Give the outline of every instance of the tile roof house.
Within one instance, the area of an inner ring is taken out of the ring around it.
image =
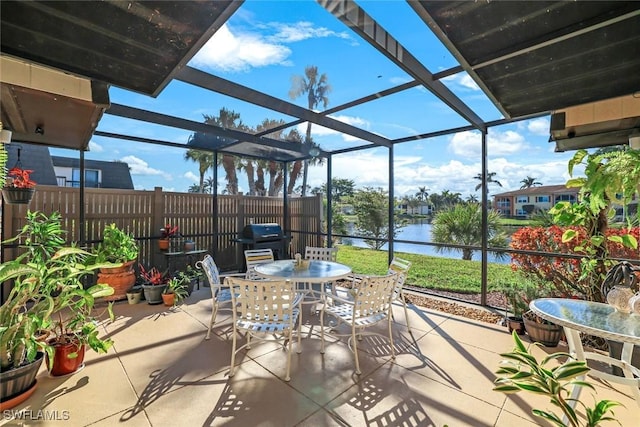
[[[505,216],[512,217],[527,217],[537,211],[546,211],[552,207],[559,201],[577,202],[579,188],[568,188],[565,184],[557,185],[537,186],[513,191],[496,194],[493,197],[493,208]]]
[[[17,142],[13,142],[6,145],[8,155],[7,168],[9,169],[15,166],[33,170],[31,177],[35,182],[41,185],[53,185],[69,187],[79,187],[80,162],[79,158],[72,158],[57,156],[51,156],[47,146]],[[105,188],[134,189],[128,163],[115,161],[115,162],[91,160],[85,159],[85,187],[90,188]]]

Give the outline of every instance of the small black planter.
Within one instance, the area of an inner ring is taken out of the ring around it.
[[[2,190],[3,197],[5,202],[9,204],[29,204],[35,192],[35,188],[19,188],[10,187],[4,188]]]
[[[508,316],[506,319],[506,324],[508,328],[509,333],[511,333],[515,330],[518,335],[524,335],[526,331],[524,321],[521,316]]]

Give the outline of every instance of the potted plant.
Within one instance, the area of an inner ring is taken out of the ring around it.
[[[8,177],[5,182],[2,192],[5,202],[11,204],[28,204],[31,200],[35,191],[36,182],[30,179],[30,175],[34,170],[24,169],[18,167],[14,167],[8,171]]]
[[[136,280],[134,269],[134,264],[139,252],[139,247],[134,237],[130,234],[118,228],[116,224],[112,223],[104,228],[102,236],[102,241],[98,246],[96,250],[96,261],[100,263],[109,263],[112,265],[101,268],[98,278],[98,282],[109,284],[114,290],[114,294],[106,300],[121,300],[126,298],[126,291],[134,285]]]
[[[188,296],[186,284],[184,278],[176,276],[169,279],[163,292],[162,293],[162,298],[165,305],[170,307],[175,305]]]
[[[169,276],[168,272],[160,272],[155,266],[147,270],[141,263],[139,266],[140,271],[140,275],[143,281],[142,288],[143,286],[144,296],[148,303],[152,305],[163,303],[162,296],[161,296],[169,280]]]
[[[507,282],[497,288],[503,292],[508,303],[508,307],[505,307],[505,323],[510,333],[515,330],[518,335],[522,335],[526,332],[523,317],[523,313],[528,310],[528,305],[523,296],[523,292],[522,285],[516,282]],[[507,313],[510,306],[512,314]]]
[[[554,407],[560,409],[562,417],[554,412],[534,409],[533,414],[546,420],[559,427],[577,427],[581,425],[592,427],[598,426],[605,421],[616,421],[612,408],[619,406],[619,402],[604,400],[596,402],[594,407],[590,407],[581,401],[570,398],[572,387],[587,387],[594,389],[591,384],[582,379],[590,370],[585,361],[577,361],[568,353],[553,353],[540,362],[528,351],[516,333],[512,333],[516,346],[511,352],[501,354],[503,360],[497,374],[503,375],[495,380],[495,386],[494,391],[510,394],[526,391],[534,394],[547,396]],[[584,424],[579,417],[579,413],[575,409],[576,403],[580,405],[584,410]],[[559,359],[566,360],[554,368],[547,367],[548,363]]]
[[[178,226],[172,226],[171,224],[167,224],[162,228],[160,229],[161,235],[160,239],[158,240],[159,250],[169,250],[170,244],[170,239],[176,236],[179,230]]]
[[[59,313],[67,313],[70,318],[77,318],[84,313],[89,313],[95,298],[108,294],[113,290],[102,284],[83,290],[82,279],[102,266],[92,263],[92,254],[76,247],[65,247],[64,232],[60,225],[60,216],[57,212],[48,217],[42,213],[28,211],[26,224],[17,236],[4,243],[19,241],[24,251],[15,259],[0,264],[0,283],[14,281],[11,290],[0,309],[0,395],[4,409],[16,404],[26,395],[32,391],[36,383],[35,377],[46,352],[49,358],[54,358],[54,349],[45,337],[53,333],[54,324],[53,317]]]
[[[63,312],[59,310],[56,314],[57,319],[50,330],[51,334],[46,343],[53,348],[53,356],[46,354],[46,362],[51,376],[60,376],[70,374],[80,370],[83,366],[85,350],[87,346],[99,353],[106,353],[113,344],[111,339],[100,339],[97,323],[97,317],[92,314],[95,299],[113,294],[113,289],[107,285],[98,284],[84,290],[81,285],[76,287],[74,292],[63,292],[57,297],[67,299],[62,304],[73,309]],[[109,317],[113,320],[113,314],[109,305]]]
[[[187,291],[187,295],[191,295],[195,286],[199,284],[201,278],[203,278],[204,274],[202,270],[195,268],[190,265],[187,265],[185,271],[180,271],[176,274],[184,281]]]

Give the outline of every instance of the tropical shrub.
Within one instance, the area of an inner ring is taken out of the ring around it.
[[[605,233],[605,239],[594,242],[588,236],[586,228],[576,226],[568,227],[553,226],[549,227],[524,227],[513,233],[510,245],[512,249],[563,254],[579,255],[588,257],[594,250],[589,245],[604,244],[609,258],[603,262],[608,264],[614,264],[613,258],[640,259],[638,251],[620,242],[623,236],[633,236],[636,240],[640,238],[640,228],[622,229],[608,228]],[[518,270],[538,278],[553,283],[557,296],[576,297],[593,301],[604,301],[604,297],[600,291],[601,280],[593,277],[593,270],[585,269],[585,262],[581,257],[567,256],[549,256],[511,253],[511,265],[513,270]],[[574,237],[570,240],[565,239],[568,234]],[[575,244],[582,241],[581,245]]]

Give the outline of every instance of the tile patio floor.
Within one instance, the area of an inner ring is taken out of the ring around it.
[[[122,302],[115,305],[116,321],[106,326],[106,330],[116,343],[106,356],[88,352],[85,369],[69,377],[52,379],[42,367],[35,392],[25,403],[2,415],[0,425],[77,426],[243,426],[497,426],[506,427],[536,425],[541,421],[530,414],[532,407],[549,408],[546,398],[522,394],[507,396],[491,391],[501,353],[514,347],[506,328],[411,306],[410,315],[415,341],[407,331],[402,307],[395,306],[394,336],[397,358],[391,361],[387,340],[365,338],[361,347],[362,376],[355,376],[352,358],[344,341],[328,345],[324,356],[319,353],[318,318],[305,311],[301,354],[293,353],[291,382],[284,383],[285,353],[272,343],[254,345],[248,354],[239,353],[239,366],[233,379],[228,378],[231,344],[226,337],[230,329],[230,318],[227,309],[221,312],[211,340],[204,339],[211,308],[209,288],[198,290],[178,309]],[[599,399],[607,398],[622,402],[626,407],[615,410],[623,427],[640,425],[640,410],[626,390],[617,390],[593,379]],[[592,402],[589,391],[583,391],[586,402]],[[558,350],[536,349],[537,355]]]

